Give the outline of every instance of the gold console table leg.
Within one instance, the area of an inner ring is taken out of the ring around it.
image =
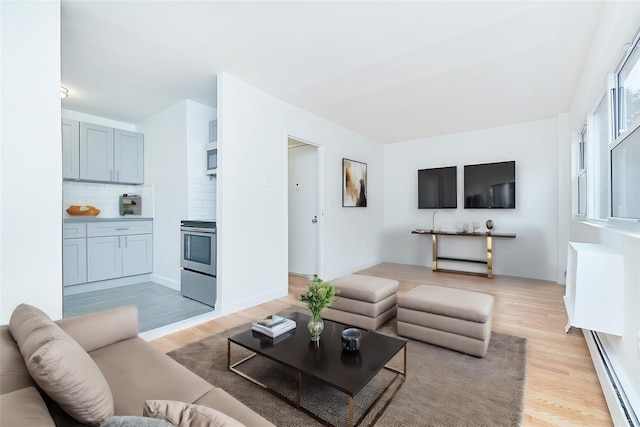
[[[491,279],[492,277],[492,236],[488,235],[487,236],[487,278]]]
[[[437,235],[433,234],[432,235],[432,271],[437,271]]]

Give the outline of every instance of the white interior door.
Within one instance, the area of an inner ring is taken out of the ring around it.
[[[288,177],[288,204],[289,226],[288,249],[289,273],[310,276],[318,273],[318,194],[317,171],[317,147],[309,145],[299,145],[289,148]]]

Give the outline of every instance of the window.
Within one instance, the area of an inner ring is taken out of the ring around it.
[[[629,55],[625,60],[617,75],[618,87],[618,104],[619,111],[618,136],[625,131],[631,131],[633,125],[637,125],[640,114],[640,46],[637,41]]]
[[[578,167],[578,203],[577,214],[584,216],[587,214],[587,178],[586,161],[587,139],[587,128],[585,126],[579,136],[578,143],[578,159],[577,163]]]
[[[640,127],[636,127],[634,131],[619,142],[611,151],[612,187],[612,216],[617,218],[640,219],[640,146]]]
[[[611,216],[616,218],[635,219],[640,219],[640,199],[639,195],[640,181],[640,130],[640,47],[637,37],[628,55],[622,63],[616,76],[617,88],[618,124],[617,138],[611,145],[610,157],[611,179]]]
[[[592,175],[593,185],[592,189],[593,201],[591,217],[597,219],[606,219],[609,215],[609,148],[611,124],[611,118],[609,104],[609,97],[604,95],[592,115],[590,120],[591,130],[591,146],[593,157],[593,162],[591,166],[594,172]]]

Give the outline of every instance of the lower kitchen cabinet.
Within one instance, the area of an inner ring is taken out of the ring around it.
[[[114,279],[124,277],[151,273],[153,266],[153,254],[152,221],[142,220],[119,221],[81,222],[65,223],[65,237],[63,241],[63,286]]]
[[[63,241],[63,286],[79,284],[87,282],[87,275],[86,238],[65,238]]]

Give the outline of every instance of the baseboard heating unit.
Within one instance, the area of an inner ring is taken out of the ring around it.
[[[638,416],[627,396],[622,385],[608,356],[605,348],[597,333],[590,330],[582,329],[583,333],[585,337],[594,365],[599,380],[615,427],[640,427]]]

